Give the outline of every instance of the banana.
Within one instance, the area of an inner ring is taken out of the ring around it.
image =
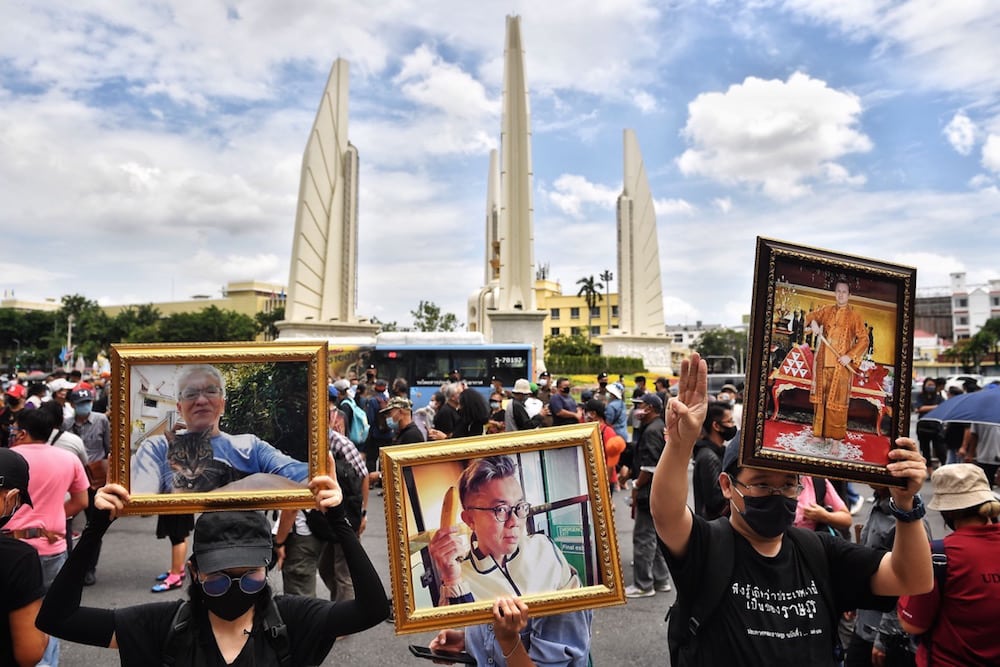
[[[460,523],[461,509],[459,494],[457,487],[451,485],[445,494],[442,507],[440,527],[443,528],[454,526]]]

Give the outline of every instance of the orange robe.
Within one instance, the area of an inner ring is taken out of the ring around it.
[[[839,357],[846,354],[851,357],[852,365],[856,367],[868,346],[867,330],[861,317],[849,305],[842,307],[829,305],[807,314],[804,319],[807,328],[814,320],[823,327],[823,334],[829,344],[819,343],[814,357],[813,384],[810,394],[810,400],[814,405],[813,433],[817,437],[825,437],[841,440],[846,436],[847,416],[853,373],[851,369],[843,366],[839,361]]]

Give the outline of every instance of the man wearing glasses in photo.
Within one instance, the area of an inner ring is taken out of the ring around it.
[[[472,532],[467,540],[462,527],[441,525],[428,546],[441,581],[441,604],[459,604],[480,600],[494,600],[494,623],[460,630],[442,630],[430,645],[431,649],[469,652],[482,664],[494,664],[501,656],[507,659],[522,648],[537,664],[586,665],[590,642],[591,611],[586,611],[529,619],[527,606],[519,599],[525,594],[580,588],[579,576],[553,542],[543,534],[526,535],[525,524],[531,509],[517,476],[517,467],[512,457],[494,456],[472,461],[460,475],[458,490],[461,507],[461,520]],[[512,623],[508,616],[515,612],[523,623]]]
[[[186,430],[175,434],[153,436],[142,442],[131,461],[131,493],[203,492],[217,490],[223,487],[228,491],[291,488],[300,488],[308,476],[308,465],[289,456],[252,434],[233,435],[221,431],[219,425],[226,404],[225,385],[219,370],[206,364],[184,367],[177,381],[179,418],[186,424]]]
[[[678,601],[673,608],[668,629],[673,665],[834,665],[838,661],[837,622],[841,613],[859,608],[890,610],[898,595],[928,592],[934,584],[928,538],[921,520],[925,510],[918,493],[926,477],[926,463],[912,440],[900,437],[889,454],[888,473],[905,485],[892,487],[890,511],[895,521],[895,539],[892,552],[861,546],[833,536],[792,527],[801,486],[797,474],[739,466],[739,440],[733,440],[726,450],[719,482],[731,509],[730,517],[709,521],[694,515],[687,505],[688,485],[687,465],[708,409],[706,363],[696,354],[682,363],[678,397],[670,403],[666,430],[667,444],[652,481],[651,510],[663,552],[678,590]]]

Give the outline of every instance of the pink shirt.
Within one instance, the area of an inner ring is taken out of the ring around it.
[[[816,503],[816,496],[812,476],[800,476],[800,482],[804,488],[798,499],[794,522],[795,526],[815,531],[816,526],[814,521],[806,519],[803,514],[804,509]],[[837,493],[829,480],[826,480],[826,494],[824,500],[824,504],[833,508],[833,511],[846,510],[846,505]]]
[[[25,444],[17,446],[13,449],[27,461],[29,468],[29,491],[34,507],[22,505],[4,527],[11,530],[38,527],[58,533],[64,537],[52,543],[45,537],[22,540],[35,548],[41,556],[55,555],[66,551],[65,531],[67,522],[64,507],[66,494],[88,490],[89,484],[85,470],[79,459],[63,449],[46,444]]]

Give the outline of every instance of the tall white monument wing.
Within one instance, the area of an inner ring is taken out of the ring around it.
[[[662,335],[665,330],[656,220],[653,200],[635,132],[627,128],[624,132],[624,188],[618,200],[617,220],[618,224],[618,267],[620,298],[620,329],[622,333],[632,335]]]
[[[536,307],[534,288],[533,225],[530,115],[519,17],[507,16],[501,142],[500,211],[500,251],[499,302],[497,306],[500,311],[524,310],[533,312]]]
[[[356,322],[357,196],[358,153],[348,141],[348,62],[339,58],[332,67],[307,144],[303,159],[285,316],[287,321]]]

